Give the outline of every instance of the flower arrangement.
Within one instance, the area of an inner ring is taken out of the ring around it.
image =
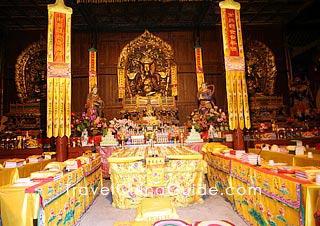
[[[188,118],[191,120],[194,127],[198,132],[207,131],[211,124],[215,129],[217,131],[225,131],[229,129],[228,124],[228,119],[227,114],[220,109],[216,106],[215,107],[211,109],[206,112],[201,112],[196,109],[192,112],[190,117]]]
[[[88,129],[89,135],[101,135],[106,134],[108,127],[108,123],[106,119],[106,118],[101,117],[96,114],[92,113],[90,117],[84,112],[80,115],[75,114],[77,113],[72,112],[71,115],[71,124],[72,136],[80,136],[84,129]]]
[[[136,129],[137,127],[137,126],[132,120],[124,118],[125,119],[117,119],[115,118],[109,121],[109,129],[110,129],[112,133],[117,133],[122,130],[132,129]]]
[[[139,124],[144,125],[148,125],[152,126],[155,125],[159,125],[163,122],[161,120],[153,118],[152,116],[150,119],[150,120],[143,119],[136,122]]]

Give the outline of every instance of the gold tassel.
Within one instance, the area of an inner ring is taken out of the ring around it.
[[[53,133],[53,113],[53,105],[54,91],[53,93],[54,87],[54,79],[52,78],[47,78],[47,137],[52,137]]]
[[[118,98],[120,98],[120,99],[125,97],[125,70],[122,68],[118,68],[118,89],[119,87],[118,94]]]
[[[66,78],[65,81],[66,79],[65,91],[66,89],[65,110],[65,134],[68,138],[71,134],[71,78]]]
[[[59,127],[58,136],[63,137],[65,133],[65,104],[66,106],[65,98],[66,94],[65,85],[65,78],[60,78],[59,81],[59,117]]]

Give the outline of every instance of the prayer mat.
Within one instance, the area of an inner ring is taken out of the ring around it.
[[[154,223],[153,226],[190,226],[193,224],[190,224],[182,220],[174,219],[169,219],[167,220],[161,220]]]
[[[166,219],[177,219],[179,218],[174,207],[173,208],[172,202],[170,198],[146,198],[148,199],[143,199],[137,209],[136,221],[144,221],[153,222]]]
[[[223,220],[216,220],[212,221],[201,221],[193,223],[193,226],[235,226],[235,225],[227,221]]]

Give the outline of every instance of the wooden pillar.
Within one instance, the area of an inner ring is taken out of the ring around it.
[[[233,145],[235,150],[245,150],[244,135],[244,131],[239,128],[235,130],[234,131],[234,145]]]
[[[56,155],[57,161],[62,162],[66,160],[67,158],[67,137],[65,136],[61,137],[57,137],[56,140]]]

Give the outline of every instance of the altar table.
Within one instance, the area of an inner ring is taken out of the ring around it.
[[[108,159],[110,166],[111,191],[113,201],[112,206],[123,209],[132,208],[136,208],[144,198],[167,197],[171,198],[174,206],[186,206],[197,203],[203,202],[201,190],[204,186],[204,178],[206,170],[206,164],[201,154],[185,146],[163,146],[151,147],[143,147],[116,149]]]
[[[109,164],[108,159],[112,154],[113,151],[118,149],[120,147],[118,146],[98,146],[96,147],[97,153],[99,153],[102,158],[101,162],[102,164],[102,172],[103,178],[108,178],[110,177],[109,170]],[[195,143],[186,143],[183,145],[189,147],[198,152],[202,154],[204,154],[203,150],[202,152],[202,148],[206,143],[204,142],[199,142]],[[127,145],[126,148],[146,147],[148,146],[146,145]],[[155,144],[155,146],[176,146],[181,144]]]
[[[313,154],[313,158],[308,158],[308,156],[306,155],[296,155],[278,152],[266,150],[260,151],[262,150],[256,149],[248,149],[249,154],[250,153],[256,153],[256,154],[260,153],[260,155],[263,159],[267,161],[272,160],[277,163],[287,163],[288,165],[295,166],[320,166],[320,154]]]
[[[101,164],[102,174],[103,178],[108,178],[110,177],[109,170],[109,166],[108,157],[110,157],[113,151],[119,148],[118,146],[108,146],[100,147],[102,146],[97,146],[96,149],[97,153],[99,153],[101,157]]]
[[[7,185],[12,184],[17,180],[20,178],[22,178],[29,177],[31,173],[37,171],[45,169],[43,168],[50,162],[55,160],[43,160],[43,161],[36,163],[28,163],[25,165],[15,168],[0,168],[0,187]]]
[[[4,186],[0,188],[0,209],[3,226],[33,226],[34,219],[37,219],[37,226],[64,225],[75,225],[86,210],[87,210],[99,193],[102,185],[101,168],[101,158],[99,157],[89,163],[84,165],[78,169],[64,174],[60,180],[49,182],[42,182],[30,185],[22,183]]]
[[[238,159],[223,156],[211,153],[208,151],[205,156],[208,166],[208,178],[210,187],[216,187],[221,194],[225,195],[228,188],[232,188],[233,193],[226,198],[233,204],[235,209],[246,221],[252,225],[293,225],[298,226],[311,225],[313,214],[315,210],[315,192],[320,190],[320,186],[304,180],[300,180],[284,174],[277,174],[265,169],[242,162]],[[253,188],[260,188],[262,193],[248,193]],[[239,194],[237,189],[241,189]]]

